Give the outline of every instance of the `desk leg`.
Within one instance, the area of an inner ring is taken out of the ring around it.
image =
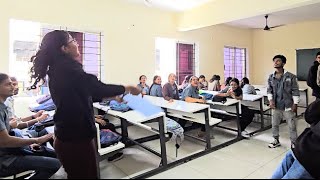
[[[167,165],[167,161],[166,144],[165,132],[164,127],[165,127],[164,120],[165,116],[161,117],[163,118],[159,118],[159,128],[160,138],[161,154],[161,166],[165,166]]]
[[[206,136],[206,149],[211,149],[211,143],[210,134],[211,134],[210,131],[209,119],[210,121],[209,117],[210,119],[209,114],[209,109],[205,109],[205,128],[206,134],[205,132]]]
[[[128,124],[126,120],[122,118],[121,119],[121,127],[122,141],[126,146],[128,142]]]
[[[263,129],[265,125],[264,122],[264,117],[263,104],[263,100],[261,97],[260,102],[260,108],[261,122],[261,129]]]
[[[308,90],[307,88],[305,92],[306,94],[306,106],[307,108],[309,104],[308,97]]]
[[[101,179],[100,166],[100,156],[98,150],[98,148],[96,149],[97,153],[96,156],[97,170],[97,175],[98,175],[97,179]],[[97,138],[95,138],[95,144],[97,148],[98,146],[97,145]]]
[[[242,104],[240,102],[236,104],[236,109],[237,119],[238,133],[238,137],[241,137],[241,133],[240,118],[240,113],[239,106]]]

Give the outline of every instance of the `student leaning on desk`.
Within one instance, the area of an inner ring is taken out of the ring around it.
[[[228,97],[239,100],[242,100],[243,96],[243,92],[240,86],[239,85],[239,80],[236,78],[234,78],[229,81],[230,85],[230,86],[228,89],[226,88],[220,92],[217,96],[226,97]],[[249,138],[250,136],[248,132],[246,131],[245,130],[249,124],[253,121],[254,113],[254,111],[249,109],[247,106],[241,105],[241,109],[242,111],[240,119],[241,135],[244,137]]]

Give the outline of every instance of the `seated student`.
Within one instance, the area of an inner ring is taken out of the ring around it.
[[[161,78],[160,76],[156,75],[156,77],[155,75],[153,79],[153,83],[150,87],[150,91],[149,95],[152,96],[160,97],[164,96],[162,95]]]
[[[227,77],[227,78],[224,84],[222,85],[221,86],[221,90],[228,90],[230,85],[230,80],[233,78],[231,77]]]
[[[220,91],[221,89],[220,80],[220,76],[218,75],[213,75],[213,77],[211,78],[209,82],[208,89],[210,91]]]
[[[298,138],[295,143],[294,147],[288,152],[282,162],[275,171],[271,179],[320,179],[320,169],[319,171],[320,163],[320,121],[320,100],[316,100],[308,106],[305,112],[305,120],[310,124],[310,128],[306,128],[302,134]]]
[[[187,102],[194,103],[206,103],[206,100],[199,96],[198,87],[198,79],[196,76],[192,76],[189,81],[189,85],[185,88],[182,94],[182,100]],[[203,137],[205,136],[205,126],[203,125],[200,132],[199,131],[198,136],[202,138]],[[186,122],[185,120],[180,120],[179,123],[184,129]]]
[[[239,85],[239,80],[236,78],[234,78],[230,80],[230,87],[231,88],[222,90],[217,96],[228,97],[233,98],[238,100],[242,100],[243,94],[242,90]],[[246,131],[245,130],[248,125],[253,121],[254,113],[254,111],[249,109],[247,106],[241,105],[241,116],[240,120],[241,134],[243,137],[249,138],[250,136],[248,132]]]
[[[138,85],[137,84],[137,88],[141,90],[142,95],[146,95],[150,93],[149,92],[150,88],[149,87],[146,83],[147,77],[145,75],[141,75],[139,78],[139,82],[140,81]]]
[[[255,95],[257,94],[255,90],[254,86],[250,85],[249,80],[248,78],[244,77],[241,81],[241,87],[243,91],[243,94],[251,94]]]
[[[37,156],[23,155],[16,155],[11,153],[10,148],[16,148],[28,146],[33,150],[39,149],[39,145],[49,141],[53,135],[49,134],[36,138],[31,138],[27,139],[11,136],[9,135],[10,129],[7,107],[4,105],[4,101],[9,97],[13,95],[13,91],[14,89],[11,81],[9,77],[5,74],[0,73],[0,177],[10,176],[26,171],[30,170],[34,170],[35,174],[30,178],[35,179],[47,179],[49,178],[58,171],[61,165],[58,159],[54,158]]]
[[[14,92],[13,96],[8,97],[4,103],[7,106],[8,110],[8,119],[9,117],[11,127],[14,128],[22,129],[33,125],[38,122],[45,120],[48,116],[47,114],[43,114],[44,112],[45,111],[40,111],[33,115],[28,117],[22,118],[17,118],[16,114],[15,116],[14,103],[14,96],[16,96],[19,92],[18,82],[16,78],[14,77],[10,77],[12,84],[14,88]]]
[[[204,75],[200,75],[199,78],[199,88],[198,86],[199,90],[208,90],[208,82],[206,80]]]
[[[192,76],[193,75],[189,75],[185,76],[185,78],[182,83],[179,87],[179,90],[183,90],[182,91],[189,85],[189,81]]]
[[[100,124],[99,125],[99,128],[102,129],[108,129],[112,131],[113,132],[117,133],[114,124],[110,123],[108,120],[103,118],[103,116],[99,115],[95,115],[95,119],[96,123]],[[122,152],[120,152],[108,158],[108,161],[111,162],[115,162],[123,158],[123,156],[124,156]]]
[[[170,102],[173,102],[173,100],[179,100],[179,95],[178,88],[175,81],[176,81],[176,75],[172,73],[170,75],[169,73],[168,81],[163,87],[162,91],[164,99]]]

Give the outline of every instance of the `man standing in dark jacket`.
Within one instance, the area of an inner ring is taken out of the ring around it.
[[[299,102],[300,98],[299,88],[297,80],[297,77],[293,74],[289,72],[284,69],[284,65],[286,64],[286,57],[282,55],[276,55],[273,59],[274,64],[275,72],[269,76],[267,94],[268,92],[268,99],[270,103],[270,108],[274,110],[272,110],[273,117],[272,118],[272,133],[275,140],[269,144],[269,148],[275,148],[281,146],[279,139],[280,136],[279,131],[279,126],[282,119],[286,119],[288,123],[290,132],[290,139],[293,147],[297,137],[297,133],[295,113],[297,112],[297,106]]]
[[[316,60],[314,61],[314,65],[310,68],[307,81],[307,85],[312,88],[313,92],[312,95],[316,97],[318,99],[320,99],[320,88],[317,84],[317,75],[318,69],[320,62],[320,52],[318,52],[316,56]]]
[[[288,152],[286,156],[280,165],[274,173],[271,179],[320,179],[320,173],[319,169],[320,163],[320,128],[320,100],[316,100],[316,101],[309,105],[305,113],[305,119],[311,126],[310,128],[306,128],[304,132],[299,136],[297,140],[294,148]]]

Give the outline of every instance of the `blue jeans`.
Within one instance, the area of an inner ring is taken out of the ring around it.
[[[271,179],[314,179],[306,170],[298,161],[295,157],[292,151],[290,150],[286,155],[282,162],[276,170],[272,176]]]
[[[0,169],[0,175],[3,177],[9,176],[21,173],[29,170],[33,170],[35,171],[35,175],[34,175],[29,179],[48,179],[54,174],[58,171],[61,166],[61,165],[58,159],[48,157],[34,156],[20,156],[11,164],[7,167],[4,167]]]

